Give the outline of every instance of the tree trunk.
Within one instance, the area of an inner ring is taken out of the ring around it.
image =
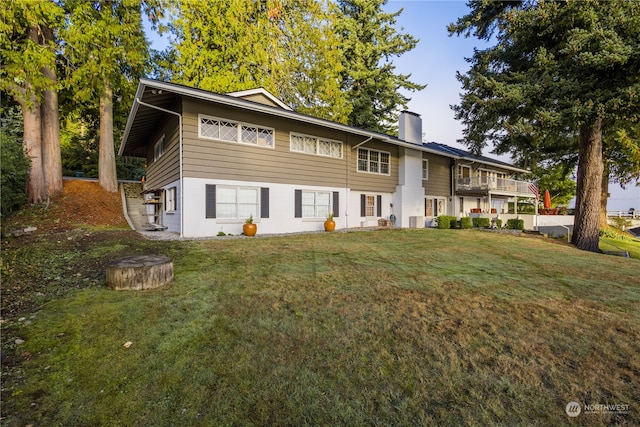
[[[600,209],[600,228],[604,228],[608,226],[607,217],[607,204],[610,194],[608,190],[609,184],[609,178],[610,174],[609,161],[605,159],[603,155],[603,172],[601,186]]]
[[[53,196],[61,192],[63,188],[60,141],[60,130],[58,104],[58,93],[55,87],[57,79],[55,71],[46,67],[42,69],[43,75],[52,81],[52,88],[44,91],[42,107],[42,139],[43,171],[49,197]],[[48,28],[43,28],[43,32],[45,39],[45,44],[50,41],[53,41],[53,31]]]
[[[103,189],[109,192],[117,192],[117,179],[114,142],[113,133],[113,91],[111,87],[111,83],[105,79],[103,89],[100,98],[99,115],[100,113],[99,172],[99,183]]]
[[[594,122],[581,125],[579,131],[579,151],[577,177],[576,207],[574,225],[573,243],[580,249],[595,252],[599,251],[600,212],[602,189],[603,164],[602,159],[602,120],[597,118]]]
[[[40,203],[47,197],[46,186],[42,165],[42,153],[41,142],[42,138],[41,121],[41,109],[35,96],[32,97],[31,101],[33,105],[22,104],[22,109],[24,126],[23,145],[25,153],[30,160],[30,165],[27,186],[27,200],[32,204]]]
[[[26,155],[30,160],[30,165],[26,192],[28,201],[33,204],[40,203],[47,197],[46,184],[44,178],[42,164],[42,139],[41,116],[41,109],[40,102],[31,85],[27,80],[24,93],[26,97],[26,101],[19,101],[22,110],[24,131],[23,138],[23,146]],[[34,43],[38,43],[38,29],[32,26],[27,29],[27,36]]]

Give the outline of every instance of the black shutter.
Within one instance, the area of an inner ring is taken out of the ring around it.
[[[377,197],[377,216],[380,217],[382,216],[382,197],[383,196],[379,195]]]
[[[261,208],[260,217],[263,218],[269,218],[269,188],[265,187],[261,188],[261,198],[260,202],[261,204]]]
[[[302,190],[295,190],[294,210],[294,214],[295,218],[302,218]]]
[[[216,185],[206,185],[206,193],[205,197],[206,213],[205,218],[216,218]]]
[[[339,217],[339,192],[333,192],[333,211],[334,217]]]
[[[365,194],[361,194],[361,217],[366,217],[366,196]]]

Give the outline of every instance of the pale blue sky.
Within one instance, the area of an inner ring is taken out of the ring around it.
[[[464,59],[473,55],[473,47],[482,47],[482,42],[474,38],[449,37],[447,30],[448,25],[467,13],[468,9],[465,1],[397,0],[390,0],[385,7],[386,12],[394,12],[402,8],[403,12],[397,19],[396,28],[403,33],[409,33],[420,40],[416,48],[400,57],[392,59],[399,73],[412,75],[411,80],[415,82],[428,85],[424,90],[408,94],[411,98],[408,109],[422,116],[424,141],[432,141],[465,148],[456,141],[462,137],[462,125],[454,119],[454,114],[450,106],[459,102],[461,89],[460,84],[455,77],[457,71],[466,72],[470,66]],[[623,192],[618,185],[611,184],[610,189],[611,195],[608,206],[608,210],[624,210],[633,207],[640,210],[640,187],[632,187]],[[152,42],[154,48],[161,49],[167,46],[168,42],[149,31],[148,36]],[[494,157],[488,151],[484,154]]]

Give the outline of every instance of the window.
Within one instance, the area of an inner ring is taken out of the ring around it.
[[[428,177],[428,159],[423,159],[422,162],[422,179],[424,180],[426,180],[430,179]]]
[[[386,152],[362,148],[358,148],[357,170],[360,172],[365,172],[388,175],[390,174],[390,153]]]
[[[242,220],[252,216],[257,219],[259,210],[259,188],[245,187],[237,187],[217,186],[216,193],[216,217],[219,219],[237,219]]]
[[[470,178],[471,174],[471,169],[469,166],[459,165],[458,166],[458,178]]]
[[[425,200],[425,216],[430,217],[444,215],[445,213],[445,202],[446,202],[444,198],[440,198],[426,197]]]
[[[163,136],[154,144],[154,161],[156,161],[163,155],[164,151],[164,141],[165,135],[161,135]]]
[[[172,187],[166,190],[165,191],[165,204],[164,202],[166,212],[174,212],[176,209],[176,187]]]
[[[199,115],[199,138],[220,140],[230,142],[234,142],[274,148],[274,129],[260,126],[207,116]]]
[[[434,212],[433,206],[433,202],[434,200],[429,198],[425,198],[425,215],[426,217],[430,217],[434,216],[433,212]]]
[[[331,211],[331,192],[311,191],[302,191],[302,218],[320,218],[325,219]]]
[[[367,195],[365,199],[365,216],[369,217],[373,217],[374,216],[375,208],[375,196],[369,195]]]
[[[297,189],[294,193],[294,218],[319,219],[325,219],[329,214],[333,212],[335,218],[339,217],[339,192],[304,190]]]
[[[361,194],[361,217],[382,217],[382,195],[373,195]]]
[[[460,197],[459,200],[459,205],[460,207],[459,212],[462,214],[464,214],[464,197]]]
[[[318,137],[307,135],[291,133],[290,136],[290,149],[291,151],[322,156],[336,158],[343,158],[342,149],[343,145],[341,141],[336,141]]]

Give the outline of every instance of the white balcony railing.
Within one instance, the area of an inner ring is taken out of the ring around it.
[[[504,178],[486,177],[470,177],[466,178],[458,178],[456,184],[456,189],[459,191],[490,192],[500,192],[524,197],[529,196],[533,197],[534,195],[529,188],[531,184],[530,182]]]

